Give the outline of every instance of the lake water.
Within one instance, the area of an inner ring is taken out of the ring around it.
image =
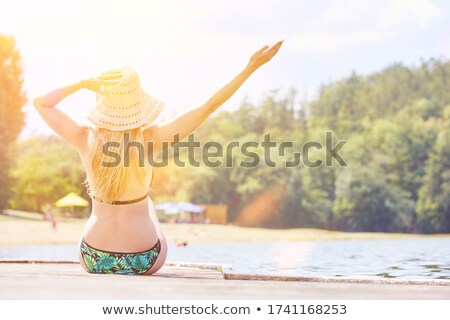
[[[167,261],[180,262],[217,263],[233,267],[231,272],[246,273],[310,276],[369,278],[437,279],[450,279],[450,238],[419,238],[415,239],[318,241],[306,242],[257,242],[227,243],[190,243],[185,247],[177,247],[170,244]],[[0,259],[14,259],[77,260],[76,246],[29,246],[27,247],[0,247]]]

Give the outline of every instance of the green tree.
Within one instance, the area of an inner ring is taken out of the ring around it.
[[[426,173],[423,182],[422,186],[419,191],[419,198],[417,204],[417,211],[420,230],[424,232],[450,232],[450,128],[448,120],[444,129],[440,132],[426,165],[425,169]]]
[[[3,149],[0,153],[0,188],[0,212],[6,208],[9,197],[11,196],[9,171],[11,166],[11,160],[10,149],[24,126],[24,114],[22,110],[27,100],[22,88],[23,81],[22,70],[22,62],[20,52],[16,47],[16,43],[13,37],[0,34],[0,145]]]
[[[71,191],[86,197],[86,191],[82,183],[85,176],[81,161],[77,152],[63,140],[56,136],[36,136],[17,143],[13,150],[14,157],[16,161],[11,173],[13,180],[12,188],[13,196],[10,201],[11,208],[40,212],[45,204],[51,204]]]

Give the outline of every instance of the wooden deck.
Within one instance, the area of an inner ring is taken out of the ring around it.
[[[168,263],[158,272],[151,276],[101,275],[87,274],[78,263],[62,262],[0,261],[0,299],[450,299],[450,281],[429,280],[425,281],[381,280],[360,280],[356,279],[288,277],[276,276],[244,275],[224,272],[221,266],[201,264],[177,263]]]

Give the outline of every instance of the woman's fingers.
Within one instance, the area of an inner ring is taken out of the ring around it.
[[[120,74],[123,72],[119,69],[112,69],[114,70],[110,70],[103,72],[102,71],[102,75],[113,74]]]
[[[260,49],[255,53],[261,53],[269,47],[268,45],[265,45]]]
[[[264,46],[255,53],[257,54],[266,54],[270,56],[274,55],[277,52],[284,40],[280,40],[271,47],[269,48],[270,47],[267,45]],[[266,50],[268,51],[264,51],[268,48],[270,49]]]
[[[99,88],[93,88],[94,91],[102,95],[104,95],[104,92]]]
[[[267,52],[267,54],[271,57],[273,57],[278,51],[282,44],[284,40],[282,40],[278,42],[270,48]]]
[[[278,51],[281,46],[281,44],[282,44],[284,40],[282,40],[278,42],[271,47],[268,51],[268,52],[272,52],[271,53],[275,51],[275,52]]]
[[[119,78],[115,77],[96,77],[98,78],[94,78],[90,81],[93,83],[95,83],[98,85],[109,85],[113,84],[118,83],[118,80],[120,77]]]
[[[119,79],[123,76],[122,75],[121,73],[117,74],[113,74],[103,75],[98,78],[102,80],[108,80]]]
[[[101,80],[100,83],[104,85],[111,85],[119,82],[116,80]]]

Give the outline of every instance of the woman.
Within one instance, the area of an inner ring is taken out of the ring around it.
[[[246,67],[231,81],[222,88],[201,106],[190,109],[169,121],[158,124],[151,123],[162,110],[165,103],[148,95],[140,87],[139,78],[133,70],[126,68],[112,70],[94,78],[90,78],[55,90],[34,100],[34,105],[41,116],[52,129],[78,151],[86,172],[86,183],[89,194],[92,198],[92,212],[86,226],[80,243],[79,260],[85,271],[93,273],[137,274],[153,274],[163,266],[167,255],[167,241],[160,226],[152,201],[148,196],[148,189],[152,179],[152,170],[147,157],[155,159],[165,146],[174,142],[177,134],[180,140],[192,133],[207,117],[233,95],[255,70],[270,60],[278,51],[283,41],[279,41],[271,47],[265,46],[252,55]],[[79,125],[64,113],[55,107],[63,99],[82,88],[97,92],[97,105],[89,114],[88,119],[95,125],[92,127]]]

